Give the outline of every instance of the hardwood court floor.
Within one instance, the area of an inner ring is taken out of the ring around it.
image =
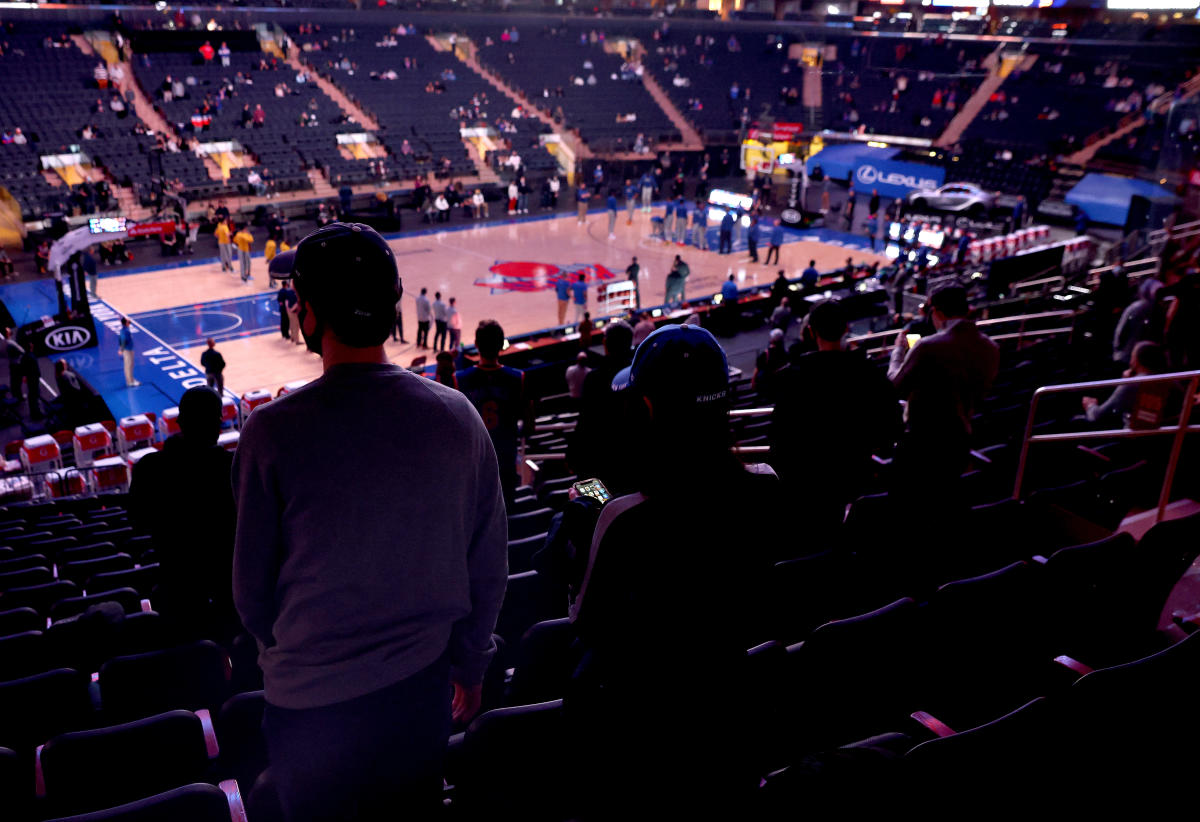
[[[498,320],[510,335],[536,331],[557,324],[556,300],[550,275],[558,271],[588,271],[588,279],[620,278],[635,254],[642,267],[640,283],[642,305],[658,305],[664,300],[665,278],[677,253],[690,265],[687,297],[715,294],[731,272],[743,288],[771,282],[780,267],[796,278],[812,259],[823,272],[843,265],[847,257],[866,262],[886,259],[858,247],[864,238],[819,230],[788,233],[779,266],[750,263],[744,250],[726,256],[650,239],[649,217],[638,212],[629,226],[622,211],[610,241],[606,212],[593,212],[582,227],[574,215],[474,226],[448,231],[427,231],[390,240],[398,261],[405,291],[403,312],[407,345],[388,343],[388,354],[404,367],[423,352],[415,350],[416,318],[412,300],[422,287],[456,299],[463,318],[464,342],[470,342],[476,323],[487,318]],[[226,386],[239,394],[258,387],[274,391],[288,381],[314,378],[321,372],[319,358],[281,339],[263,258],[253,259],[253,281],[243,284],[236,273],[222,272],[215,262],[101,279],[100,296],[117,310],[131,316],[190,361],[197,364],[207,336],[214,336],[227,362]],[[716,229],[709,227],[711,246],[716,246]],[[597,290],[591,288],[589,299],[594,310]],[[766,242],[760,244],[760,259],[765,259]],[[259,232],[256,245],[260,250],[264,237]]]

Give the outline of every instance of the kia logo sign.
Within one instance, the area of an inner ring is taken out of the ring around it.
[[[788,223],[796,223],[800,222],[802,218],[800,212],[795,209],[789,208],[781,211],[780,216],[781,220]]]
[[[46,335],[44,340],[47,347],[56,351],[70,351],[87,345],[91,341],[92,333],[88,328],[79,326],[64,326],[58,328]]]
[[[937,187],[937,181],[929,178],[919,178],[913,175],[908,175],[895,172],[882,172],[872,165],[861,165],[856,172],[856,177],[859,182],[865,185],[881,184],[898,186],[913,189],[933,189]]]

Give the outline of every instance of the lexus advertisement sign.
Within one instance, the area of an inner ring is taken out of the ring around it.
[[[869,193],[876,189],[882,197],[901,198],[916,189],[934,190],[941,185],[945,177],[945,169],[939,166],[880,159],[873,159],[859,165],[855,170],[853,180],[854,190],[861,193]]]

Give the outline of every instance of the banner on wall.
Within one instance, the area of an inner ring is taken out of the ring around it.
[[[786,122],[776,122],[770,129],[762,129],[756,123],[748,132],[749,139],[765,143],[774,142],[794,142],[803,131],[804,127],[802,123]]]
[[[918,189],[931,190],[941,185],[945,178],[945,169],[941,167],[907,162],[872,158],[859,164],[854,171],[853,186],[855,191],[866,193],[876,190],[884,197],[904,197],[910,192]]]

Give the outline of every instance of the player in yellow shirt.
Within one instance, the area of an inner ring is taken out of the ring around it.
[[[238,248],[242,282],[251,280],[251,248],[254,238],[245,225],[233,236],[233,243]]]
[[[265,261],[269,264],[272,259],[276,256],[277,250],[277,241],[273,238],[269,238],[265,245],[264,252]]]
[[[221,221],[217,223],[214,232],[218,245],[222,271],[233,271],[232,255],[231,234],[228,221]]]

